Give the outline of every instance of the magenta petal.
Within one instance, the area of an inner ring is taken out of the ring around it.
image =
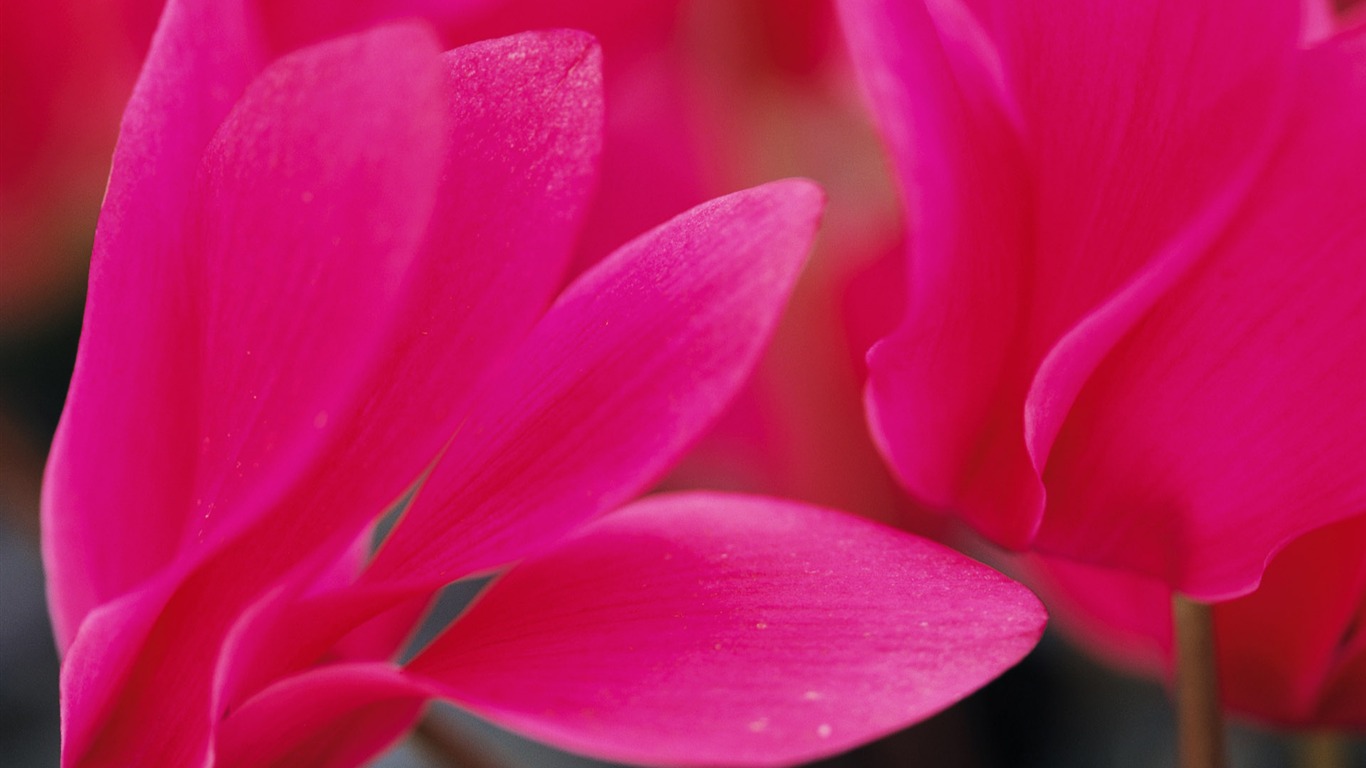
[[[253,615],[237,622],[223,646],[222,658],[215,681],[215,695],[221,706],[230,710],[278,680],[295,675],[315,664],[337,662],[377,662],[393,660],[414,634],[429,609],[436,590],[365,588],[354,583],[372,556],[374,531],[367,530],[350,548],[306,585],[291,579],[286,587],[252,606]]]
[[[97,733],[99,725],[117,694],[116,682],[136,660],[174,584],[170,579],[161,578],[151,586],[99,606],[88,614],[69,646],[61,667],[62,767],[67,768],[77,765]],[[208,725],[206,717],[203,723],[183,724],[194,730],[201,730]]]
[[[982,435],[994,424],[1009,430],[1021,416],[998,403],[1002,378],[1009,364],[1014,326],[1021,310],[1017,287],[1025,277],[1021,254],[1029,248],[1025,207],[1028,180],[995,48],[967,10],[950,3],[937,3],[938,20],[920,3],[869,2],[842,2],[841,12],[852,55],[892,152],[912,221],[907,311],[897,331],[870,351],[867,399],[874,437],[904,484],[922,499],[943,506],[958,503],[970,485],[996,489],[1021,485],[1008,471],[1027,464],[1023,444],[1014,447],[1009,458],[982,455]],[[1028,538],[1033,523],[965,510],[971,521],[996,539],[1018,544]],[[997,472],[997,477],[977,478],[980,472]]]
[[[1228,230],[1198,265],[1166,294],[1111,352],[1087,383],[1061,430],[1046,472],[1051,505],[1037,544],[1041,549],[1142,571],[1190,594],[1214,601],[1254,589],[1270,556],[1296,534],[1366,510],[1366,475],[1360,470],[1366,453],[1366,268],[1366,233],[1356,201],[1366,156],[1358,137],[1366,130],[1366,80],[1358,66],[1366,49],[1366,34],[1351,40],[1337,39],[1306,56],[1304,85],[1289,135]]]
[[[451,699],[503,725],[574,751],[614,760],[669,765],[769,765],[793,763],[840,751],[931,715],[965,696],[1019,660],[1038,640],[1046,618],[1040,603],[1020,584],[938,545],[840,513],[771,499],[700,493],[653,497],[596,521],[558,547],[513,568],[407,668],[411,675],[432,679]]]
[[[186,243],[199,269],[186,289],[201,297],[197,309],[203,335],[200,357],[199,460],[191,529],[198,542],[245,524],[278,485],[293,484],[369,394],[364,377],[390,331],[404,279],[423,238],[433,208],[449,123],[436,40],[429,30],[415,25],[392,27],[318,46],[278,60],[248,89],[207,150],[192,213],[197,225]]]
[[[210,403],[228,389],[221,412],[206,412],[205,423],[242,440],[204,458],[203,485],[212,486],[214,465],[232,467],[212,498],[214,519],[196,558],[182,558],[176,573],[187,584],[139,597],[162,613],[131,669],[108,663],[73,684],[75,727],[68,741],[68,759],[189,760],[207,743],[215,700],[230,706],[271,673],[311,662],[341,639],[341,655],[386,655],[415,618],[416,606],[383,617],[388,603],[326,605],[307,642],[274,644],[289,608],[306,588],[346,580],[345,566],[315,577],[307,566],[281,584],[279,577],[310,557],[342,557],[359,532],[430,462],[452,429],[432,420],[436,408],[455,409],[479,369],[525,332],[559,282],[599,139],[596,46],[581,33],[531,34],[438,56],[429,34],[415,27],[396,27],[319,46],[283,59],[244,98],[210,152],[223,168],[205,171],[203,193],[228,198],[206,209],[199,233],[207,251],[243,237],[277,238],[242,257],[216,259],[210,266],[232,271],[212,281],[221,298],[209,308],[234,320],[217,327],[213,359],[226,367],[206,389]],[[291,285],[292,304],[256,301],[242,271],[254,263],[257,273]],[[188,724],[164,739],[133,724],[172,716]],[[232,214],[234,221],[264,219],[253,227],[215,237],[212,217]],[[223,191],[250,184],[253,173],[276,174],[258,195],[227,196]],[[262,380],[272,396],[251,399],[254,372],[265,372],[273,353],[278,370]],[[260,504],[286,488],[292,494],[268,516]],[[272,162],[236,164],[234,154],[271,153]],[[437,175],[446,172],[449,196],[432,205]],[[297,132],[321,124],[334,127],[322,138]],[[326,265],[312,275],[305,254]],[[272,247],[291,249],[264,265]],[[293,216],[285,233],[277,225],[276,217]],[[121,706],[110,714],[104,705],[116,695]],[[416,390],[402,385],[416,376],[424,383]],[[255,108],[273,99],[276,111]],[[308,363],[279,363],[282,355]],[[200,723],[184,713],[203,711]]]
[[[1255,150],[1280,132],[1292,88],[1301,2],[1275,0],[1246,15],[1241,0],[1150,0],[1097,4],[1081,0],[1040,4],[1000,1],[979,3],[999,50],[1005,75],[1020,112],[1026,152],[1035,176],[1031,198],[1034,228],[1027,289],[1034,297],[1018,339],[1031,345],[1031,365],[1058,338],[1152,262],[1157,253],[1230,186],[1247,186],[1246,169],[1259,169],[1263,158]],[[1227,35],[1223,22],[1235,14],[1249,22],[1237,35]]]
[[[397,667],[380,664],[353,664],[326,668],[282,681],[245,704],[240,710],[230,713],[220,728],[216,765],[220,768],[260,768],[264,766],[305,766],[323,768],[349,768],[359,766],[395,742],[416,722],[428,698],[420,685],[404,677]]]
[[[1221,0],[1185,3],[1151,0],[1122,6],[1106,6],[1104,12],[1080,23],[1070,11],[1022,12],[1024,27],[1017,55],[1030,62],[1046,62],[1021,76],[1032,83],[1035,130],[1048,135],[1039,142],[1037,235],[1030,328],[1022,338],[1034,368],[1024,407],[1024,436],[1035,472],[1043,472],[1058,434],[1083,386],[1113,347],[1213,246],[1262,174],[1293,109],[1295,38],[1301,8],[1290,2],[1269,3],[1246,38],[1228,39],[1217,27],[1218,20],[1241,8]],[[1113,104],[1100,121],[1100,130],[1084,126],[1085,104]],[[1123,74],[1098,76],[1079,61],[1100,61]],[[1111,143],[1078,153],[1090,132]],[[1063,93],[1056,80],[1074,84],[1074,93]],[[1227,136],[1229,125],[1244,126],[1233,140]]]
[[[226,632],[282,575],[311,560],[340,556],[369,520],[348,527],[349,517],[334,517],[321,526],[289,514],[271,516],[231,547],[219,550],[210,536],[250,521],[307,465],[328,434],[329,407],[357,385],[352,367],[380,331],[364,323],[389,303],[427,224],[446,132],[438,50],[430,34],[417,26],[401,26],[330,42],[276,61],[245,94],[209,146],[194,201],[199,219],[182,257],[203,273],[204,289],[176,286],[200,301],[203,356],[181,349],[185,366],[198,365],[202,439],[180,449],[198,453],[201,508],[185,500],[181,515],[193,515],[206,537],[188,536],[192,548],[127,610],[157,610],[156,623],[128,670],[106,666],[99,677],[84,675],[67,699],[88,702],[67,712],[79,723],[69,731],[66,759],[147,764],[194,764],[210,739],[213,665]],[[134,724],[173,718],[184,727],[156,735]],[[291,303],[260,292],[286,290]],[[390,158],[393,145],[406,150]]]
[[[519,558],[556,539],[580,523],[635,496],[668,467],[729,401],[755,360],[804,261],[823,202],[821,192],[808,182],[793,180],[771,184],[706,203],[617,251],[566,291],[503,370],[485,385],[451,444],[367,573],[373,579],[441,583]]]
[[[392,504],[436,458],[469,407],[468,395],[493,362],[512,353],[559,290],[591,187],[601,139],[600,53],[594,40],[581,32],[527,33],[456,49],[443,56],[442,112],[450,115],[440,193],[426,224],[425,241],[400,296],[380,354],[370,361],[365,385],[347,410],[329,415],[338,425],[327,454],[284,508],[302,531],[313,527],[367,524],[376,511]],[[391,202],[397,206],[418,205],[411,195],[397,192]]]
[[[1366,606],[1366,517],[1359,516],[1313,530],[1290,543],[1272,560],[1256,593],[1218,604],[1214,610],[1224,700],[1229,708],[1269,722],[1299,727],[1340,725],[1358,729],[1366,725],[1366,708],[1351,703],[1366,698],[1361,681],[1351,681],[1350,664],[1366,650],[1359,621]]]
[[[354,413],[343,414],[326,456],[281,508],[287,517],[263,548],[294,550],[298,538],[314,530],[364,524],[427,468],[456,429],[472,387],[492,361],[514,349],[559,287],[589,191],[601,139],[600,53],[592,38],[582,33],[563,31],[525,34],[455,49],[443,57],[446,109],[452,116],[440,193],[417,262],[409,273],[396,318]],[[236,660],[222,692],[229,704],[328,652],[345,659],[392,657],[423,613],[432,589],[410,593],[337,591],[301,601],[294,610],[254,625],[247,649]]]
[[[321,594],[304,596],[299,590],[278,593],[277,599],[259,602],[249,620],[238,622],[223,648],[224,661],[216,680],[215,693],[224,708],[233,708],[278,680],[298,673],[317,663],[336,661],[361,662],[391,660],[415,631],[436,591],[352,587]]]
[[[68,577],[99,582],[90,597],[109,599],[133,585],[126,572],[146,574],[178,553],[190,555],[226,522],[240,526],[312,459],[334,409],[357,386],[356,372],[384,326],[374,318],[392,304],[398,282],[425,229],[436,181],[444,130],[435,41],[418,27],[399,27],[306,51],[276,62],[234,108],[208,147],[193,190],[179,189],[179,219],[169,222],[148,214],[159,238],[178,236],[176,241],[121,238],[122,210],[110,213],[109,258],[157,269],[158,254],[165,252],[166,275],[140,275],[141,283],[107,289],[134,304],[117,317],[87,317],[85,348],[122,356],[100,364],[114,366],[88,388],[78,382],[68,402],[73,458],[60,445],[50,464],[46,486],[46,549],[51,562],[55,611],[62,615]],[[92,297],[124,274],[97,266],[92,274]],[[142,499],[135,477],[156,484],[157,498]],[[394,161],[374,162],[390,146],[406,147]],[[290,294],[291,302],[263,299],[265,289]],[[370,121],[352,120],[349,110],[364,110]],[[143,436],[155,436],[155,447],[139,448]],[[365,76],[337,79],[349,67]],[[179,84],[197,92],[210,83]]]
[[[1311,46],[1329,38],[1337,31],[1336,9],[1333,0],[1302,0],[1303,13],[1302,17],[1301,42],[1306,46]]]
[[[346,633],[333,643],[328,655],[339,659],[353,661],[384,661],[394,659],[415,634],[423,619],[431,608],[434,594],[422,592],[391,599],[382,611],[349,628]]]
[[[204,146],[246,85],[266,63],[244,3],[206,3],[171,0],[124,118],[95,242],[82,340],[65,411],[51,451],[44,488],[43,535],[51,612],[59,649],[68,647],[83,617],[94,607],[135,587],[176,555],[191,496],[195,378],[182,357],[190,342],[189,305],[182,290],[188,265],[180,250],[186,204]]]
[[[906,484],[929,501],[958,508],[981,531],[1008,547],[1029,546],[1045,502],[1039,478],[1059,423],[1096,362],[1160,293],[1160,277],[1173,281],[1232,210],[1282,126],[1293,78],[1299,2],[1271,3],[1238,37],[1225,35],[1221,21],[1240,11],[1228,2],[1172,0],[1107,3],[940,2],[900,4],[875,0],[847,0],[843,10],[859,65],[897,159],[913,217],[909,311],[898,331],[873,350],[869,396],[875,432]],[[1052,367],[1042,385],[1034,380],[1040,364],[1061,340],[1140,277],[1153,284],[1107,314],[1104,331],[1069,345],[1070,364]]]

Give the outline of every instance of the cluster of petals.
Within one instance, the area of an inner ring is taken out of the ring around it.
[[[930,503],[954,510],[997,544],[1140,573],[1198,599],[1220,600],[1252,592],[1272,556],[1299,534],[1366,511],[1366,227],[1360,214],[1362,174],[1366,167],[1366,32],[1332,32],[1327,12],[1299,0],[1141,0],[1119,3],[1023,3],[1004,0],[843,0],[840,11],[859,69],[895,163],[910,216],[906,310],[898,328],[870,351],[869,410],[875,437],[905,486]]]
[[[599,162],[603,118],[599,46],[579,31],[525,33],[446,51],[424,22],[323,26],[305,33],[248,2],[169,2],[124,120],[96,238],[81,350],[43,488],[44,555],[62,668],[64,766],[357,765],[399,738],[438,697],[526,734],[605,759],[666,764],[782,764],[839,751],[943,709],[1016,661],[1037,641],[1045,617],[1037,601],[1019,585],[942,547],[832,511],[764,498],[686,492],[628,503],[655,482],[725,405],[755,360],[802,265],[824,203],[808,181],[780,181],[703,204],[621,247],[566,287],[564,281]],[[457,579],[495,574],[493,582],[458,620],[403,664],[395,661],[435,593]]]

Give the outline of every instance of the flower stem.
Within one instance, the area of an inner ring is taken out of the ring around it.
[[[1222,713],[1219,697],[1212,612],[1210,606],[1194,601],[1179,594],[1173,594],[1173,614],[1176,650],[1176,703],[1178,723],[1179,768],[1222,768],[1225,764]]]
[[[1298,752],[1296,764],[1299,768],[1346,768],[1348,764],[1348,752],[1345,742],[1339,734],[1331,731],[1314,731],[1305,733],[1299,737]]]

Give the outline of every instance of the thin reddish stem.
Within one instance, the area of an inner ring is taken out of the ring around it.
[[[1213,621],[1211,607],[1178,594],[1173,596],[1173,615],[1176,645],[1176,685],[1175,689],[1178,727],[1179,768],[1225,768],[1223,719],[1218,687]]]

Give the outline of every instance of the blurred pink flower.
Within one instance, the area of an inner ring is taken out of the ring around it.
[[[432,31],[413,22],[326,40],[292,52],[254,4],[171,2],[126,115],[96,239],[81,351],[45,482],[43,542],[62,668],[64,765],[356,765],[401,736],[431,697],[443,697],[517,730],[589,754],[638,762],[776,764],[835,752],[941,710],[1020,658],[1037,640],[1044,618],[1036,599],[1009,579],[929,543],[833,512],[770,499],[700,494],[655,497],[602,517],[648,488],[734,394],[767,338],[809,247],[823,200],[809,182],[783,181],[706,203],[622,247],[560,293],[598,160],[602,113],[598,47],[581,32],[536,32],[441,53]],[[508,569],[457,623],[402,668],[391,662],[435,591],[456,579]],[[400,513],[376,555],[368,552],[384,510]]]
[[[88,245],[117,132],[118,118],[131,89],[154,25],[161,0],[124,0],[96,3],[66,0],[7,0],[0,23],[0,197],[0,336],[41,321],[59,299],[78,292]]]
[[[1292,541],[1270,561],[1257,592],[1217,604],[1213,607],[1222,698],[1231,711],[1278,726],[1366,729],[1366,574],[1366,517],[1357,516],[1316,529]],[[1100,656],[1120,666],[1167,678],[1172,672],[1171,589],[1159,581],[1129,573],[1032,555],[1023,559],[1029,583],[1038,587],[1061,627]]]
[[[1224,0],[1036,4],[982,0],[846,0],[841,7],[852,49],[899,170],[911,219],[906,312],[898,329],[871,350],[868,404],[879,445],[907,487],[931,503],[954,509],[996,543],[1144,573],[1201,600],[1224,599],[1254,590],[1268,559],[1296,535],[1366,509],[1366,229],[1359,211],[1366,158],[1366,35],[1348,32],[1309,46],[1327,31],[1300,27],[1301,1],[1285,0],[1256,6]]]
[[[830,199],[816,251],[776,332],[774,342],[736,401],[667,482],[674,486],[721,484],[728,488],[760,491],[850,510],[923,533],[943,527],[939,516],[917,514],[877,453],[863,420],[864,353],[869,343],[894,326],[900,305],[900,282],[885,277],[899,251],[902,227],[893,187],[873,128],[854,87],[853,73],[833,22],[833,4],[825,0],[690,0],[665,52],[679,73],[692,162],[711,194],[781,176],[807,176],[820,181]],[[617,182],[607,176],[604,189]],[[680,155],[675,147],[661,154]]]

